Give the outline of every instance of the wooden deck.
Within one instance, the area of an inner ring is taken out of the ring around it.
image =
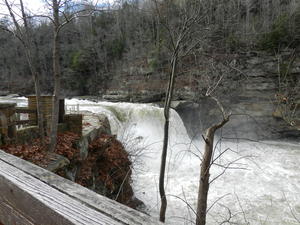
[[[122,225],[126,224],[131,225],[148,225],[161,224],[153,218],[146,215],[93,192],[81,186],[26,161],[0,151],[0,221],[7,225],[76,225]]]

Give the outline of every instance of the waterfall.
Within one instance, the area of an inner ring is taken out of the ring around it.
[[[212,166],[210,180],[219,177],[211,183],[208,202],[209,208],[207,225],[220,224],[231,216],[230,220],[233,224],[270,225],[299,225],[295,218],[300,218],[300,169],[299,165],[300,155],[299,143],[276,141],[253,142],[240,140],[220,140],[216,138],[215,157],[215,165]],[[131,155],[134,163],[133,170],[133,185],[136,196],[146,204],[148,213],[158,218],[160,203],[158,191],[158,178],[162,145],[164,119],[162,109],[152,104],[114,103],[104,102],[93,102],[85,100],[72,99],[65,101],[67,105],[79,105],[79,110],[105,114],[109,119],[113,132],[124,145],[126,149]],[[201,152],[203,148],[203,140],[191,140],[187,133],[185,126],[178,114],[173,109],[171,113],[170,134],[166,182],[166,193],[168,198],[167,219],[167,224],[192,224],[196,217],[193,212],[196,208]],[[25,100],[21,99],[18,104],[25,104]],[[229,168],[224,172],[224,167]]]
[[[300,180],[298,176],[300,169],[297,165],[300,157],[300,152],[297,144],[278,142],[254,142],[233,140],[218,142],[217,138],[215,151],[216,165],[212,166],[211,173],[211,180],[221,174],[219,178],[212,183],[210,187],[208,205],[213,207],[208,212],[208,224],[219,224],[227,219],[229,212],[234,216],[229,220],[238,224],[249,224],[260,225],[263,220],[265,225],[286,225],[297,224],[289,209],[296,210],[292,212],[300,215]],[[134,164],[133,185],[136,196],[146,204],[148,213],[155,217],[158,217],[160,202],[158,191],[158,178],[162,145],[164,119],[163,114],[163,109],[151,104],[116,103],[102,102],[94,103],[83,100],[70,100],[79,104],[81,110],[87,110],[96,113],[103,113],[107,115],[113,128],[112,130],[123,143],[128,151],[132,151]],[[171,224],[193,224],[196,206],[199,177],[201,152],[203,148],[202,140],[191,140],[179,115],[172,109],[171,116],[166,185],[166,192],[168,196],[167,222]],[[224,172],[224,167],[231,168]],[[221,153],[227,148],[226,154]],[[218,158],[219,154],[223,156]]]
[[[134,188],[137,197],[147,203],[148,212],[156,217],[159,209],[160,200],[158,198],[158,177],[160,166],[160,160],[163,140],[164,118],[163,109],[154,105],[150,104],[114,103],[105,102],[93,103],[83,100],[69,100],[66,104],[80,104],[80,110],[87,110],[96,113],[103,113],[109,118],[112,128],[112,132],[117,135],[118,139],[125,145],[126,149],[134,155],[133,160],[137,162],[134,167],[133,175],[134,177]],[[193,162],[199,169],[200,161],[197,157],[193,157],[192,153],[197,154],[197,148],[195,148],[179,115],[172,108],[170,116],[170,131],[169,144],[166,185],[166,191],[175,196],[182,194],[181,184],[183,184],[183,177],[177,176],[177,173],[186,173],[182,163],[184,157],[186,162]],[[170,206],[180,207],[181,204],[176,197],[171,197]],[[197,170],[192,176],[199,177]],[[177,211],[169,211],[170,216]],[[137,156],[134,152],[138,152]],[[195,186],[198,186],[196,181]],[[174,204],[171,203],[174,200]]]

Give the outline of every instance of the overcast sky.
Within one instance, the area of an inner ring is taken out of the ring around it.
[[[24,4],[26,4],[26,7],[31,10],[34,11],[44,10],[45,4],[45,2],[40,0],[24,0]]]
[[[38,14],[48,12],[48,6],[46,5],[44,0],[23,0],[23,2],[27,10],[35,14]],[[7,14],[6,6],[4,4],[4,0],[0,0],[0,14]],[[94,4],[102,2],[103,3],[112,3],[115,1],[111,0],[93,0]],[[8,0],[9,2],[19,4],[19,0]],[[1,15],[0,16],[1,18]]]
[[[46,10],[44,1],[40,0],[23,0],[25,6],[27,10],[29,10],[35,13],[41,12]],[[3,13],[7,12],[6,10],[6,6],[4,5],[4,1],[2,0],[0,0],[1,3],[0,8],[0,12]],[[13,3],[13,2],[17,4],[20,2],[16,0],[10,0],[8,1]]]

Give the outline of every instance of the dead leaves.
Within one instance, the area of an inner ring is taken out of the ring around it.
[[[23,159],[31,162],[42,167],[45,167],[51,159],[49,158],[46,150],[46,146],[42,146],[41,140],[35,139],[32,144],[20,145],[7,145],[2,147],[3,150],[8,153],[16,156]],[[64,133],[58,134],[57,142],[57,146],[55,152],[56,153],[64,156],[71,160],[76,157],[77,149],[73,147],[75,142],[80,138],[77,134],[70,132],[66,132]],[[47,138],[46,142],[48,145],[49,141]]]
[[[128,154],[121,143],[117,140],[115,136],[103,134],[89,145],[89,155],[83,162],[79,158],[79,150],[74,146],[79,137],[77,134],[70,132],[66,132],[58,135],[55,153],[66,157],[74,164],[79,163],[81,164],[81,168],[76,177],[75,181],[80,184],[87,187],[93,186],[93,182],[100,183],[104,185],[107,192],[107,196],[124,204],[131,205],[129,203],[134,195],[130,184],[131,182],[131,163]],[[8,145],[3,147],[3,150],[11,154],[45,168],[53,158],[51,156],[42,145],[40,140],[35,140],[31,145]],[[65,176],[64,171],[57,171],[58,175]],[[45,142],[49,143],[49,139]]]
[[[82,162],[82,166],[77,178],[76,181],[82,185],[86,186],[91,184],[90,179],[94,177],[97,183],[104,184],[109,193],[107,196],[114,199],[117,198],[118,201],[125,204],[132,198],[133,193],[132,189],[130,185],[131,179],[131,163],[128,154],[121,143],[117,140],[115,136],[103,134],[100,137],[90,144],[89,149],[89,155],[86,160]]]

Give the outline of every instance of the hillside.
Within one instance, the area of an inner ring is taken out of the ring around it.
[[[295,128],[299,126],[299,92],[300,61],[299,54],[300,32],[300,5],[296,0],[273,0],[265,2],[254,0],[244,0],[224,2],[220,0],[203,1],[198,13],[204,14],[195,24],[182,46],[182,51],[188,49],[187,53],[181,55],[177,67],[177,74],[174,100],[185,100],[203,104],[203,97],[208,91],[222,100],[233,113],[244,114],[244,124],[235,125],[233,129],[243,129],[252,123],[251,129],[257,131],[255,124],[259,124],[264,132],[266,127],[272,129],[266,135],[272,135],[273,129],[285,132],[286,128],[280,117]],[[111,101],[158,102],[163,100],[167,85],[170,66],[172,40],[180,30],[181,22],[185,15],[181,11],[181,2],[163,1],[156,5],[149,1],[126,2],[111,9],[97,11],[87,17],[80,17],[67,24],[60,33],[62,76],[62,92],[64,96],[92,95]],[[34,94],[34,84],[21,42],[4,30],[11,27],[12,23],[8,18],[2,18],[0,34],[0,74],[2,94],[17,93],[24,95]],[[53,93],[52,44],[52,23],[43,20],[35,21],[30,24],[32,33],[35,64],[40,77],[42,93],[49,94]],[[201,108],[201,114],[213,116],[215,114],[205,103]],[[202,124],[203,129],[208,125]],[[74,10],[70,6],[70,13]],[[276,117],[277,121],[272,116]]]

